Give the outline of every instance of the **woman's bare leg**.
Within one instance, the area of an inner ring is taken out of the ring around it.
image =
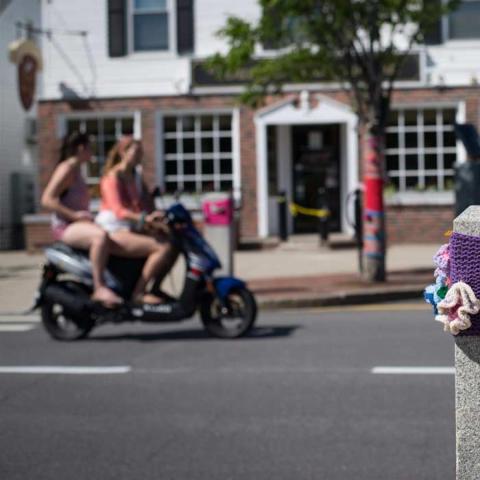
[[[132,293],[132,298],[136,299],[144,294],[146,286],[150,280],[154,279],[159,272],[164,268],[165,258],[168,248],[168,244],[163,244],[159,243],[153,238],[146,235],[139,234],[125,230],[121,230],[116,232],[111,233],[112,246],[111,253],[121,256],[133,258],[147,258],[140,277]],[[161,300],[155,297],[148,300],[146,295],[145,300],[156,302]]]
[[[92,298],[100,301],[108,305],[117,305],[122,303],[122,299],[104,284],[103,273],[109,256],[110,242],[108,235],[102,228],[95,224],[88,222],[76,222],[69,225],[62,236],[62,241],[67,244],[75,248],[79,248],[89,250],[89,256],[92,266],[92,272],[94,287],[94,292]]]
[[[166,276],[172,269],[176,262],[178,258],[179,252],[177,248],[168,242],[166,245],[167,249],[164,259],[160,266],[159,270],[156,275],[151,290],[153,293],[161,291],[161,285]]]

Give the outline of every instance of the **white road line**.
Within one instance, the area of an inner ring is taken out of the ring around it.
[[[455,367],[403,367],[405,366],[393,367],[379,366],[375,367],[371,370],[371,373],[376,374],[404,375],[455,375]]]
[[[35,325],[19,325],[21,324],[16,325],[12,325],[0,324],[0,333],[3,332],[10,332],[8,333],[15,332],[23,332],[28,331],[33,329],[37,326]]]
[[[123,374],[130,372],[132,367],[128,366],[118,366],[96,367],[79,366],[75,367],[69,366],[4,366],[0,368],[0,374],[51,374],[74,375],[86,375],[90,374],[94,375]]]

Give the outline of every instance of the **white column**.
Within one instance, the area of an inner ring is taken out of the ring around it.
[[[341,132],[342,164],[341,163],[342,173],[342,189],[341,196],[342,202],[345,202],[347,195],[358,187],[359,181],[359,162],[357,120],[352,118],[342,125]],[[342,229],[344,232],[353,233],[353,229],[347,224],[347,212],[344,206],[342,206]],[[353,205],[349,205],[349,215],[352,219],[353,209]]]
[[[257,197],[258,231],[258,235],[260,238],[264,238],[268,236],[268,174],[267,151],[267,144],[266,125],[257,119],[255,120],[256,128],[256,148],[257,156],[256,160],[257,172]]]

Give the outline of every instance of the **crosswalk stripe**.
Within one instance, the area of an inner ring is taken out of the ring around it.
[[[0,324],[0,333],[3,332],[23,332],[31,330],[37,327],[35,326],[37,325],[12,325]]]

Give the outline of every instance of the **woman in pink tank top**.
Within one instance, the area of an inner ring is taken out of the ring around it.
[[[54,238],[74,247],[89,250],[94,286],[93,299],[111,307],[122,303],[122,299],[106,286],[103,277],[103,273],[110,251],[111,243],[107,233],[99,226],[93,222],[93,217],[89,210],[89,195],[87,186],[81,174],[80,167],[91,159],[91,146],[87,135],[72,131],[63,141],[59,163],[55,169],[51,178],[43,193],[41,201],[43,207],[52,212],[52,230]]]
[[[155,212],[153,202],[142,181],[136,174],[135,169],[142,159],[142,147],[140,142],[129,136],[125,136],[119,140],[109,153],[100,185],[101,193],[101,206],[96,222],[109,232],[111,240],[123,255],[131,257],[146,257],[145,267],[132,295],[135,300],[147,303],[158,303],[162,301],[160,297],[152,293],[145,293],[145,289],[150,280],[155,279],[155,284],[159,286],[163,278],[168,272],[177,258],[178,252],[170,242],[168,229],[159,220],[161,216],[159,212]]]

